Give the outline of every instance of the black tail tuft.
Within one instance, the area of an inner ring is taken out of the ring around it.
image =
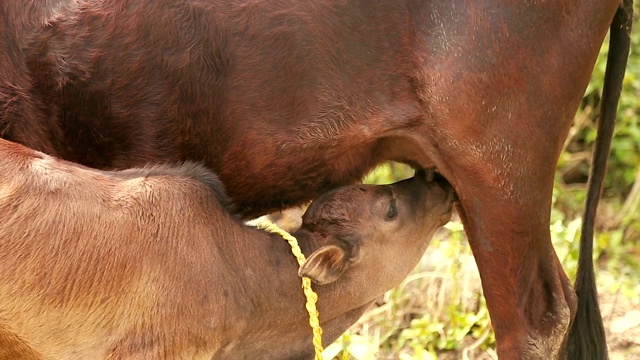
[[[601,115],[599,121],[591,171],[590,175],[585,212],[580,243],[580,249],[577,274],[575,284],[575,289],[578,299],[577,313],[570,330],[567,345],[567,358],[573,360],[606,360],[608,356],[605,333],[598,303],[593,260],[593,241],[595,216],[598,203],[603,186],[605,172],[613,135],[618,102],[620,94],[629,51],[633,7],[632,0],[623,0],[621,6],[616,13],[610,29],[610,45],[604,83]]]

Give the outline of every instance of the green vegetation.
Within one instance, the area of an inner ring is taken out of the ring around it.
[[[326,358],[349,359],[495,359],[495,342],[474,262],[460,222],[452,221],[434,239],[423,259],[412,275],[397,288],[389,293],[348,332],[325,350]],[[640,109],[640,32],[633,33],[632,54],[630,58],[619,108],[619,116],[602,200],[597,221],[595,254],[598,268],[598,283],[605,326],[609,330],[609,322],[615,321],[613,308],[626,304],[629,309],[640,309],[640,127],[638,120]],[[558,163],[551,218],[551,233],[553,242],[565,269],[571,278],[575,276],[579,234],[591,153],[596,134],[595,129],[608,47],[605,43],[566,144]],[[400,164],[387,164],[373,171],[365,181],[371,183],[389,183],[412,175],[412,170]],[[608,336],[613,359],[640,355],[640,345],[635,347],[616,339],[619,334],[610,332]],[[624,332],[630,332],[640,339],[640,325]],[[636,9],[636,25],[639,19],[640,9]]]

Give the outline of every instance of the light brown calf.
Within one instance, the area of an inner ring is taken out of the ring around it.
[[[281,238],[247,226],[233,216],[219,181],[211,172],[191,163],[176,167],[158,167],[111,172],[92,170],[0,139],[0,337],[5,353],[17,358],[20,352],[30,351],[29,359],[296,359],[312,357],[311,339],[297,265],[287,243]],[[379,295],[397,285],[416,265],[435,230],[450,219],[453,193],[448,184],[438,179],[431,181],[419,176],[388,186],[351,185],[320,196],[305,213],[302,227],[295,233],[308,260],[299,272],[314,279],[325,343],[333,341],[353,323]]]

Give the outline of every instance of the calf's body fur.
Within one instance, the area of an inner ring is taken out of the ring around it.
[[[0,273],[0,346],[5,345],[17,358],[44,359],[299,359],[312,357],[313,351],[296,262],[287,244],[282,238],[244,225],[231,211],[219,181],[213,174],[191,163],[178,167],[158,167],[109,172],[90,169],[52,157],[11,142],[0,140]],[[319,198],[306,212],[301,228],[295,233],[308,260],[299,272],[315,280],[326,344],[334,340],[356,320],[378,295],[398,284],[417,263],[435,229],[447,222],[451,214],[452,190],[448,185],[416,177],[390,186],[357,185],[340,188]]]

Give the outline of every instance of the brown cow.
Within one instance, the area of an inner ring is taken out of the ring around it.
[[[11,142],[0,140],[0,346],[7,354],[7,346],[23,345],[8,358],[15,358],[27,347],[44,359],[298,359],[314,357],[311,337],[296,261],[286,241],[275,235],[246,226],[230,213],[222,187],[216,177],[202,167],[187,163],[179,168],[165,166],[109,172],[90,169],[52,157]],[[451,216],[453,191],[446,181],[426,181],[424,177],[416,177],[388,186],[354,185],[337,189],[314,201],[303,217],[302,226],[295,234],[308,258],[299,273],[317,282],[318,303],[325,342],[332,342],[354,322],[378,296],[400,283],[418,262],[436,228],[446,223]]]
[[[189,160],[201,161],[216,171],[237,206],[248,217],[309,200],[327,190],[359,180],[373,166],[385,160],[396,160],[424,168],[435,167],[450,181],[460,197],[460,212],[479,268],[501,358],[554,358],[571,327],[569,355],[575,358],[606,358],[606,345],[596,298],[591,249],[594,211],[600,191],[620,85],[626,61],[631,1],[605,0],[532,1],[528,0],[400,0],[291,0],[277,1],[237,0],[78,0],[67,10],[59,13],[31,46],[27,67],[14,91],[0,89],[0,129],[4,137],[85,165],[102,168],[128,168],[150,162]],[[605,87],[602,124],[610,130],[601,132],[587,209],[575,295],[553,249],[548,231],[555,163],[591,73],[599,48],[612,21],[611,65]],[[25,14],[4,13],[7,24],[19,23]],[[5,36],[2,51],[10,53],[11,36]],[[12,54],[14,63],[26,61]]]

